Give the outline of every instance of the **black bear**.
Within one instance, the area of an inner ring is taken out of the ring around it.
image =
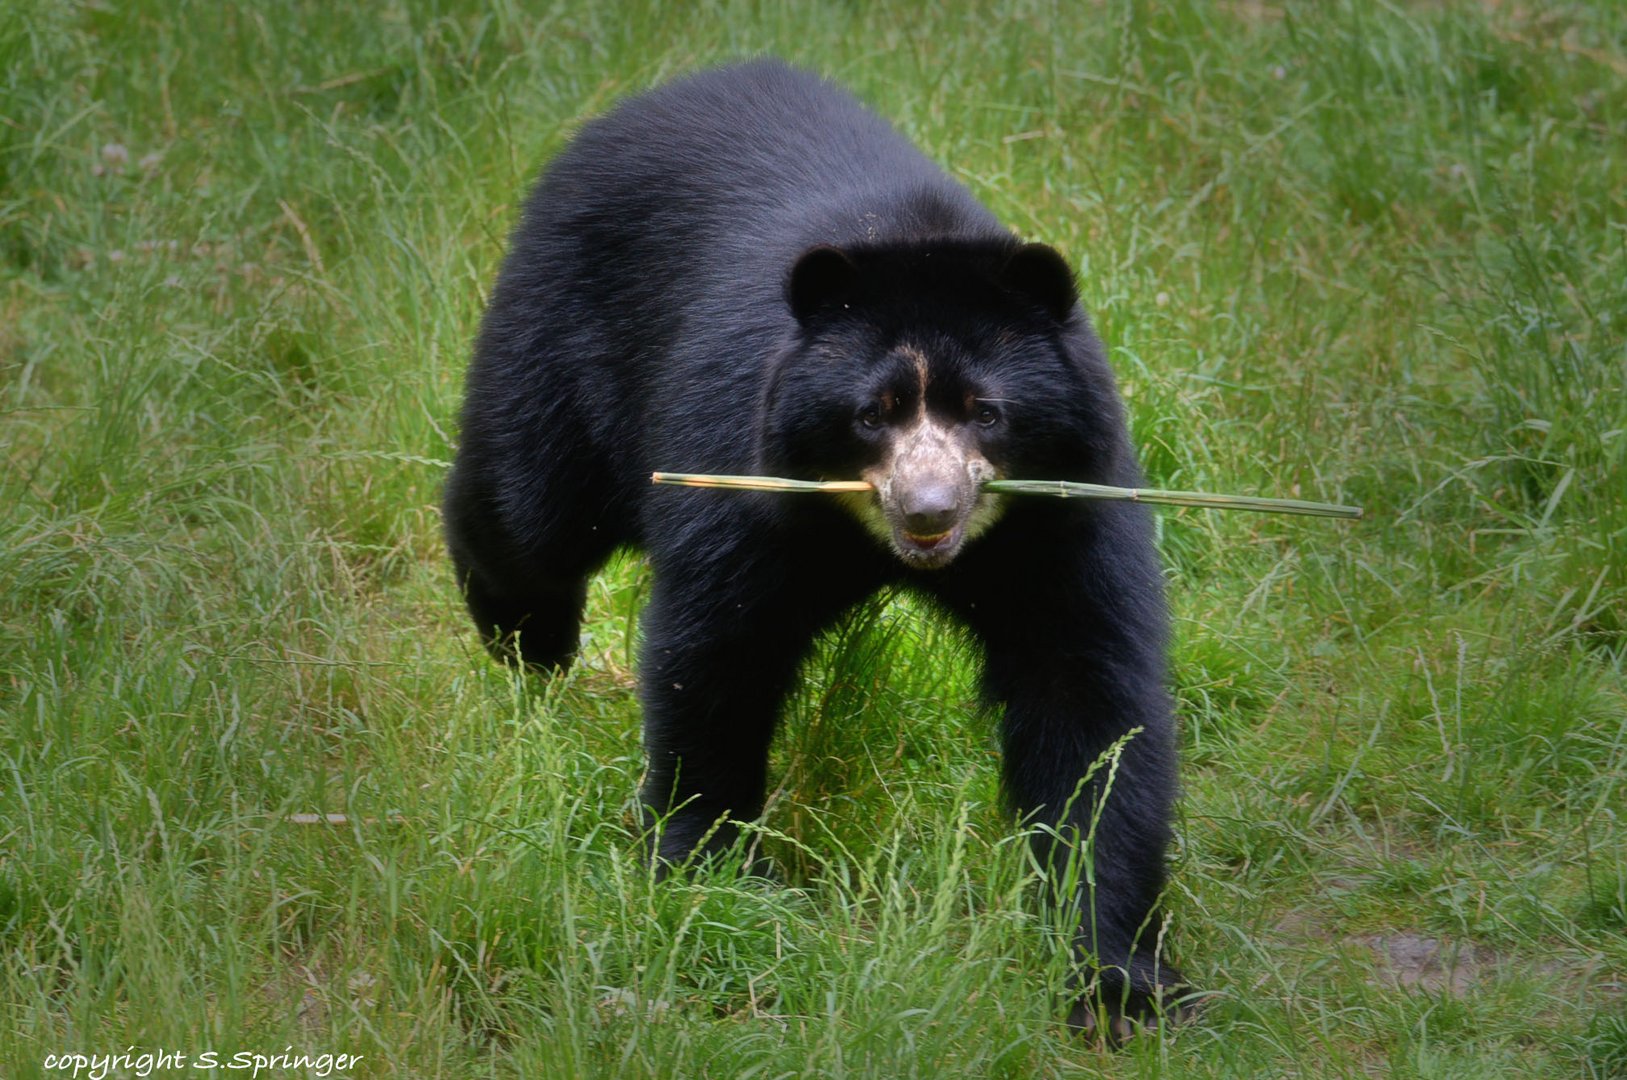
[[[485,642],[498,657],[549,671],[572,662],[588,578],[619,545],[641,546],[654,569],[640,667],[648,773],[641,797],[660,828],[656,858],[670,865],[726,847],[763,806],[767,750],[781,704],[814,637],[864,597],[889,584],[918,590],[971,630],[983,650],[983,688],[1001,716],[1004,788],[1016,813],[1044,824],[1041,857],[1056,867],[1089,839],[1095,882],[1077,897],[1082,986],[1070,1020],[1083,1027],[1157,1021],[1181,977],[1158,957],[1159,897],[1176,787],[1174,733],[1165,682],[1166,615],[1149,514],[1137,504],[994,496],[980,488],[991,477],[1054,478],[1133,486],[1140,478],[1113,378],[1065,260],[1048,246],[1023,242],[885,122],[828,81],[769,60],[690,75],[632,100],[585,126],[531,193],[482,323],[468,379],[460,445],[445,497],[445,529],[459,584]],[[778,495],[651,487],[652,470],[872,480],[873,496]],[[1116,769],[1091,767],[1122,741]]]

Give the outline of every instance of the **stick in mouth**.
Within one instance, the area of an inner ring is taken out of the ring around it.
[[[993,493],[1125,501],[1226,510],[1243,510],[1356,520],[1364,516],[1360,507],[1310,501],[1139,488],[1127,488],[1077,482],[1046,480],[994,480],[983,483],[983,490]],[[651,483],[694,487],[775,492],[799,492],[848,493],[874,490],[868,481],[812,481],[756,476],[654,472]]]

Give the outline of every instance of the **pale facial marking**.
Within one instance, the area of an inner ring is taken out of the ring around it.
[[[927,357],[923,352],[914,346],[905,345],[898,348],[898,353],[910,361],[918,378],[918,387],[919,417],[925,420],[925,404],[927,387],[930,381],[930,374]]]
[[[927,417],[924,406],[913,424],[896,432],[885,458],[862,475],[874,487],[874,495],[847,495],[845,503],[867,530],[889,546],[908,565],[929,569],[944,566],[957,554],[964,543],[985,531],[1001,516],[1003,498],[981,492],[982,482],[996,477],[998,471],[976,449],[966,446],[964,433]],[[943,507],[952,503],[956,509],[941,530],[924,535],[910,530],[906,508],[925,498]]]
[[[978,499],[964,526],[964,541],[968,541],[982,534],[998,520],[1005,508],[1005,497],[997,494],[982,492],[982,483],[999,478],[998,470],[982,456],[978,455],[968,459],[967,470],[978,492]]]

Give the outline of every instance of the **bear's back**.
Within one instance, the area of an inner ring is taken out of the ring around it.
[[[632,231],[703,243],[737,237],[756,245],[801,248],[810,244],[904,241],[944,235],[1004,234],[992,215],[890,125],[842,89],[817,76],[769,59],[691,75],[632,101],[588,126],[550,169],[538,193],[539,200],[573,203],[575,223],[606,209],[647,213],[619,223]]]
[[[903,243],[925,239],[1002,237],[1008,233],[968,192],[887,123],[838,86],[777,61],[763,60],[688,76],[628,102],[587,125],[546,171],[527,205],[526,221],[515,239],[540,249],[521,266],[567,259],[576,267],[572,280],[651,301],[733,279],[749,291],[778,283],[796,254],[814,244]]]

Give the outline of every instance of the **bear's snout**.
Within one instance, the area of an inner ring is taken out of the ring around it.
[[[865,477],[875,483],[883,526],[880,532],[907,565],[920,569],[943,568],[957,555],[963,544],[986,523],[978,512],[988,500],[980,494],[980,482],[988,465],[968,444],[964,433],[924,417],[918,423],[896,432],[886,461]]]
[[[961,517],[961,505],[956,485],[946,482],[937,482],[916,487],[906,491],[901,500],[905,531],[918,542],[945,536]]]

